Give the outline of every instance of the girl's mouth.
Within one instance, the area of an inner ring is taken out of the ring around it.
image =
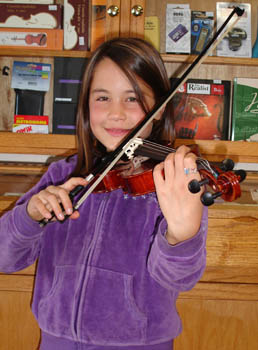
[[[119,137],[127,135],[130,130],[131,129],[127,129],[113,128],[107,128],[106,130],[110,135],[115,137]]]

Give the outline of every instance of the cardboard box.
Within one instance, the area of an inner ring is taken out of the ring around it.
[[[49,50],[63,50],[63,29],[42,29],[8,28],[0,28],[0,48],[17,48],[26,49]]]
[[[11,131],[18,133],[41,133],[48,134],[48,116],[44,116],[26,115],[15,115],[14,118],[13,130]]]
[[[63,24],[64,32],[64,50],[89,50],[89,23],[90,19],[89,14],[89,0],[64,0],[64,26]]]
[[[166,13],[166,53],[185,53],[189,54],[191,50],[191,11],[188,4],[167,4]]]
[[[21,28],[39,28],[58,29],[62,29],[62,23],[63,19],[62,14],[62,6],[58,5],[30,4],[0,3],[0,27],[4,27]]]
[[[237,23],[219,44],[217,47],[217,56],[234,57],[252,57],[251,25],[251,4],[247,3],[236,3],[239,7],[245,10],[244,14],[242,15]],[[233,10],[233,8],[236,4],[235,2],[217,2],[216,10],[217,14],[217,29],[219,29]],[[228,24],[226,29],[233,24],[237,17],[236,13]]]
[[[0,0],[0,3],[10,3],[14,4],[15,3],[32,4],[54,4],[54,1],[56,0]]]

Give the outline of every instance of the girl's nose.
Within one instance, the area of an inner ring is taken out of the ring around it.
[[[122,103],[120,102],[112,102],[110,108],[108,117],[113,120],[123,120],[127,117],[126,116],[125,110]]]

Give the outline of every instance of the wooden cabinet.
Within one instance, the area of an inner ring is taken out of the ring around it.
[[[236,203],[218,203],[209,208],[209,228],[207,244],[207,267],[202,279],[193,290],[180,295],[177,305],[183,321],[183,333],[176,339],[175,350],[244,350],[258,349],[258,335],[257,331],[258,315],[258,252],[258,210],[256,202],[250,200],[250,187],[255,191],[258,185],[258,174],[248,174],[247,180],[243,185],[244,190],[243,195]],[[36,350],[41,334],[30,310],[36,266],[34,265],[13,275],[0,274],[0,350],[14,349],[25,350]],[[165,26],[164,16],[166,3],[189,3],[194,10],[215,10],[214,0],[170,1],[161,1],[147,0],[143,1],[107,0],[107,7],[118,4],[120,11],[119,15],[107,18],[107,38],[115,36],[143,35],[143,16],[132,17],[129,10],[135,5],[142,4],[145,15],[158,15],[160,19],[161,33],[161,52],[169,75],[178,76],[195,58],[190,55],[171,55],[165,54],[164,34]],[[0,132],[0,153],[11,153],[66,156],[76,151],[75,136],[49,135],[25,135]],[[258,59],[247,59],[207,57],[202,65],[190,75],[193,79],[200,77],[210,79],[222,78],[232,80],[233,76],[250,77],[258,77]],[[258,163],[257,143],[217,141],[193,141],[198,143],[203,157],[211,161],[220,161],[226,158],[231,158],[236,162]],[[0,168],[0,180],[3,190],[0,189],[0,210],[1,214],[13,206],[17,197],[2,195],[4,190],[9,193],[10,177],[20,176],[10,179],[24,190],[35,182],[47,168],[43,165],[33,166],[1,163]],[[42,58],[52,59],[59,56],[66,57],[88,57],[91,53],[76,51],[45,51],[2,49],[0,53],[1,58],[9,57]],[[253,41],[255,41],[257,24],[257,2],[252,0],[252,23]],[[30,173],[33,179],[26,183],[22,175]],[[176,144],[193,143],[192,140],[178,140]]]
[[[119,36],[124,37],[130,36],[143,37],[144,35],[144,18],[145,4],[145,0],[107,0],[106,3],[108,13],[106,16],[106,38],[108,39]]]
[[[202,279],[193,290],[181,294],[177,303],[179,312],[183,321],[183,333],[175,340],[175,350],[211,350],[215,349],[236,350],[248,349],[252,350],[258,347],[257,321],[258,313],[258,256],[257,252],[258,242],[258,212],[256,203],[246,204],[242,200],[232,203],[218,203],[209,208],[209,228],[207,244],[207,267]],[[33,265],[25,270],[11,275],[0,274],[0,336],[1,342],[0,349],[35,350],[40,338],[40,333],[30,309],[36,267]],[[4,133],[0,133],[0,153],[19,151],[24,154],[37,154],[68,155],[76,151],[75,136],[49,135],[36,135]],[[229,157],[239,162],[247,161],[252,162],[258,162],[257,143],[221,141],[195,141],[199,146],[205,158],[216,161]],[[8,176],[12,174],[30,174],[39,177],[47,169],[43,166],[25,167],[21,164],[17,166],[0,164],[0,183],[3,182],[3,175]],[[0,195],[0,213],[3,213],[14,205],[16,197]],[[249,173],[247,183],[252,179],[255,189],[258,183],[258,175]],[[177,145],[190,142],[185,140],[178,140]],[[244,197],[248,200],[248,196],[243,193]]]

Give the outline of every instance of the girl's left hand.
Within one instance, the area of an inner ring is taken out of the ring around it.
[[[157,195],[160,207],[167,222],[168,228],[166,235],[167,240],[171,244],[175,244],[193,237],[199,230],[202,214],[203,206],[200,199],[201,193],[193,194],[189,191],[188,186],[189,182],[194,179],[201,180],[200,174],[196,170],[196,157],[187,146],[180,146],[175,153],[171,153],[166,157],[165,161],[160,163],[154,168],[153,175]],[[189,169],[187,175],[185,169]]]

